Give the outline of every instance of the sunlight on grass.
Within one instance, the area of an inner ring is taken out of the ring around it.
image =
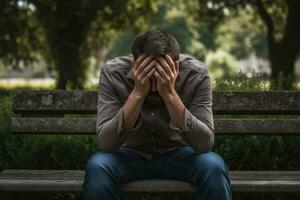
[[[296,87],[296,90],[300,90],[300,81],[299,81],[295,83],[294,84],[295,89]]]
[[[10,78],[8,79],[0,79],[0,89],[7,90],[21,88],[43,89],[53,89],[55,85],[55,81],[54,79],[46,78],[33,79],[17,78]]]
[[[215,90],[243,90],[262,91],[266,91],[270,90],[271,84],[270,80],[262,78],[260,74],[256,73],[252,73],[251,77],[246,77],[248,76],[241,73],[237,73],[227,78],[218,79],[214,79],[214,77],[212,74],[211,76],[213,88]],[[36,78],[32,79],[20,78],[10,78],[8,79],[0,79],[0,90],[4,90],[23,89],[21,88],[28,89],[55,89],[55,79],[47,78]],[[98,86],[98,79],[94,79],[92,80],[88,80],[83,87],[87,90],[97,90]],[[293,85],[294,90],[300,90],[300,81],[298,80]],[[71,84],[69,86],[71,91],[74,89]]]
[[[43,89],[48,90],[55,89],[55,79],[47,78],[34,78],[30,79],[22,78],[8,78],[6,79],[0,79],[0,90],[4,90],[23,89],[21,88],[28,89]],[[89,80],[85,83],[84,88],[87,90],[96,90],[98,87],[98,80],[96,79],[92,79],[94,80]],[[72,85],[70,86],[73,90]]]

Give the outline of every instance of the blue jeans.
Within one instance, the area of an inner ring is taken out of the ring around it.
[[[121,185],[134,180],[155,178],[180,180],[195,185],[197,189],[197,200],[227,200],[232,199],[231,188],[231,184],[228,175],[229,170],[227,165],[223,160],[221,156],[214,152],[199,153],[195,153],[189,145],[184,147],[180,147],[172,151],[162,154],[155,153],[152,159],[148,160],[130,149],[121,147],[116,153],[102,152],[94,153],[89,159],[86,167],[85,176],[85,180],[83,186],[83,191],[84,200],[116,200],[121,198]]]

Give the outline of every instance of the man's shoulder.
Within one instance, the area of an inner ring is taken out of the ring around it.
[[[102,67],[102,70],[110,73],[114,71],[118,71],[121,70],[121,71],[125,70],[130,70],[132,61],[132,55],[126,55],[124,56],[118,56],[114,58],[107,60]]]
[[[208,72],[207,68],[203,62],[191,55],[187,54],[185,54],[181,53],[180,56],[179,60],[181,69],[184,71],[195,71],[202,74],[207,74]]]

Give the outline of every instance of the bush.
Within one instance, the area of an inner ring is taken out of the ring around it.
[[[217,80],[224,78],[227,78],[231,76],[234,72],[236,68],[236,59],[231,55],[222,50],[218,50],[215,52],[209,52],[206,57],[205,62],[210,73],[214,75],[214,79],[218,79]]]
[[[83,169],[88,158],[96,149],[96,145],[93,136],[84,136],[40,135],[10,135],[9,130],[10,118],[17,115],[13,114],[11,107],[11,97],[7,97],[2,100],[0,111],[0,136],[1,146],[0,168],[3,169],[73,169]]]

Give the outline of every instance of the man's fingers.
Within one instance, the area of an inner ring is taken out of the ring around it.
[[[142,63],[139,64],[136,69],[136,73],[139,74],[140,74],[145,67],[152,61],[153,57],[154,56],[150,55],[146,57],[142,62]]]
[[[154,73],[156,69],[153,67],[148,74],[147,73],[143,80],[143,82],[145,82],[149,80]]]
[[[170,78],[166,73],[165,71],[159,63],[156,63],[155,67],[157,72],[159,73],[160,77],[162,77],[164,80],[169,81],[170,79]]]
[[[140,63],[146,58],[147,54],[145,53],[141,55],[136,59],[138,60],[134,60],[134,66],[133,67],[135,71],[138,65],[139,66]]]
[[[172,66],[169,66],[169,65],[163,57],[159,57],[158,60],[160,64],[163,68],[165,72],[166,72],[168,76],[172,76],[173,72],[172,72],[170,67]]]
[[[175,69],[176,71],[175,66],[175,65],[172,59],[169,55],[165,55],[165,59],[170,67],[173,73],[175,74]]]
[[[151,69],[152,68],[156,69],[154,68],[156,67],[154,67],[156,63],[156,60],[152,60],[141,72],[139,76],[141,76],[141,79],[143,79]]]
[[[136,63],[138,66],[148,55],[149,54],[145,53],[141,55],[137,58]]]
[[[156,79],[154,74],[156,70],[157,69],[155,69],[152,76],[150,77],[150,81],[154,82],[152,83],[154,84],[150,86],[152,87],[155,86],[156,88],[157,84],[157,79]]]
[[[156,78],[159,82],[164,82],[164,80],[161,76],[157,71],[157,69],[154,73],[154,74]]]

